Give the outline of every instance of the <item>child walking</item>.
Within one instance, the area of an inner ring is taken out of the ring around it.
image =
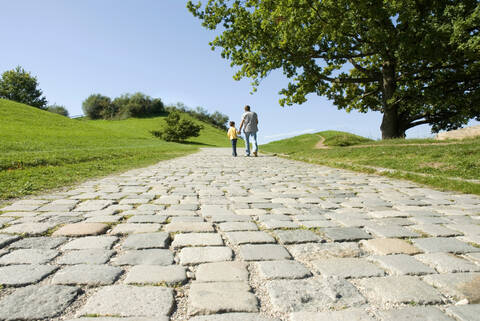
[[[238,137],[237,130],[235,127],[235,123],[234,121],[230,121],[229,123],[230,127],[227,133],[228,138],[231,140],[232,146],[232,154],[235,158],[237,156],[236,147]]]

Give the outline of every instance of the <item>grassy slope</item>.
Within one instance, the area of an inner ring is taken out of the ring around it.
[[[163,117],[143,119],[129,119],[121,121],[109,121],[73,120],[18,103],[0,99],[0,200],[35,193],[46,189],[69,185],[87,178],[108,174],[130,168],[149,165],[161,160],[179,156],[196,151],[200,146],[228,146],[229,142],[225,132],[205,124],[200,136],[192,140],[195,144],[181,144],[165,142],[152,136],[148,131],[160,128],[164,122]]]
[[[343,141],[351,134],[330,131],[314,134],[308,134],[270,143],[262,146],[262,150],[282,154],[286,154],[295,159],[331,166],[369,172],[375,171],[364,166],[373,166],[397,170],[397,172],[384,174],[389,176],[408,179],[442,189],[447,189],[471,193],[480,194],[480,184],[455,180],[450,178],[473,179],[480,179],[480,138],[465,140],[452,144],[452,141],[439,141],[428,139],[374,141],[363,141],[352,135],[351,140],[353,146],[347,147],[335,146],[335,136],[345,136],[339,141]],[[331,145],[329,149],[313,149],[321,136],[326,138],[324,145]],[[428,177],[421,176],[414,173],[427,174]],[[415,174],[408,174],[404,172],[412,172]]]

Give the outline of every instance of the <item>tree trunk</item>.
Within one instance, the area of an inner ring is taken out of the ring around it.
[[[393,62],[387,60],[383,63],[382,74],[382,93],[383,115],[382,123],[380,127],[382,134],[382,139],[403,138],[405,137],[405,130],[401,124],[402,123],[398,111],[398,106],[391,102],[391,100],[394,96],[396,88],[395,70],[395,66]]]

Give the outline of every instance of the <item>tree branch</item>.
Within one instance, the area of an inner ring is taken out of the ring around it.
[[[325,76],[320,76],[320,79],[328,81],[334,83],[367,83],[376,82],[380,80],[379,78],[369,77],[371,78],[333,78]]]

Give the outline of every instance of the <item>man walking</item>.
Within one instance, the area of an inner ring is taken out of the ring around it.
[[[246,105],[244,109],[246,111],[242,116],[242,120],[239,127],[239,131],[240,133],[243,127],[244,129],[246,144],[246,156],[250,156],[250,135],[253,139],[253,155],[257,158],[258,149],[257,136],[258,126],[257,128],[258,122],[258,115],[254,112],[250,111],[250,106]]]

